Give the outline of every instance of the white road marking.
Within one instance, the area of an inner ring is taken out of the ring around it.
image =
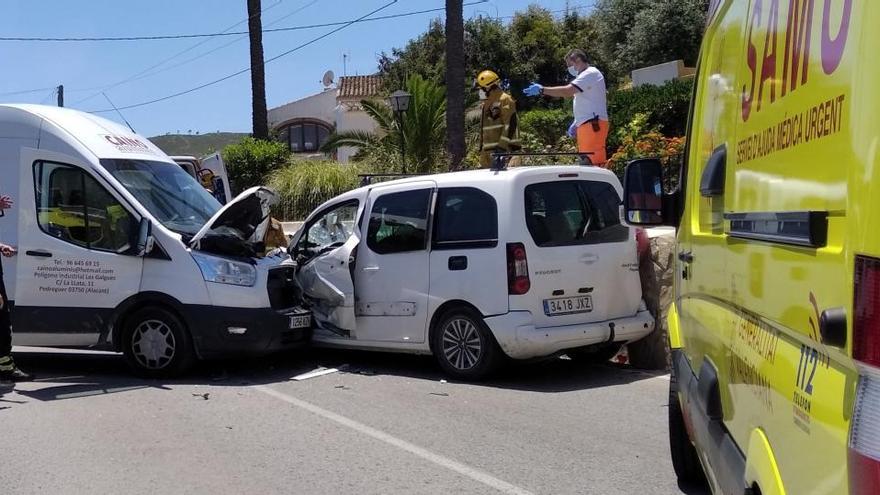
[[[479,482],[503,493],[519,495],[533,495],[530,491],[499,479],[487,473],[444,456],[432,452],[382,431],[292,396],[282,393],[264,385],[257,385],[252,387],[261,392],[361,433],[410,453],[414,455]]]

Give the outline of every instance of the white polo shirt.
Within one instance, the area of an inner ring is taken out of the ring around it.
[[[573,98],[573,104],[575,124],[579,126],[585,122],[590,120],[597,116],[602,120],[608,120],[606,88],[604,77],[597,68],[591,66],[579,74],[571,83],[577,90]]]

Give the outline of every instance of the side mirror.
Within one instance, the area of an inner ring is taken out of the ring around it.
[[[663,168],[661,162],[656,159],[639,159],[631,162],[627,165],[624,178],[624,207],[627,222],[632,225],[648,226],[667,225],[670,219],[664,218]]]
[[[154,239],[151,234],[152,224],[150,220],[144,217],[142,217],[139,224],[135,252],[137,256],[143,256],[147,255],[152,251],[154,244]]]

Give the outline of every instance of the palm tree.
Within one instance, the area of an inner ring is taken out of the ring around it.
[[[449,159],[449,170],[456,170],[460,167],[466,153],[465,140],[465,64],[464,43],[463,0],[446,0],[446,75],[447,99],[447,136]]]
[[[250,52],[252,95],[253,138],[269,140],[268,120],[265,90],[264,58],[262,40],[261,10],[261,0],[247,0],[248,16],[248,24],[250,40]]]
[[[322,148],[323,152],[332,152],[341,147],[354,147],[359,149],[354,159],[370,161],[378,167],[398,171],[403,169],[399,156],[400,142],[402,138],[406,159],[406,169],[411,172],[424,173],[434,170],[442,159],[445,146],[446,120],[446,96],[442,87],[419,76],[411,76],[406,83],[407,90],[412,96],[409,109],[402,117],[402,128],[391,109],[384,101],[374,100],[361,100],[364,111],[377,123],[377,132],[357,131],[346,131],[332,134]]]

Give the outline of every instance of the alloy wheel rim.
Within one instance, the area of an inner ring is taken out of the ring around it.
[[[476,325],[470,320],[465,318],[456,318],[451,320],[445,325],[442,337],[442,348],[446,361],[455,368],[463,371],[470,370],[478,364],[482,356],[483,348],[482,341]]]
[[[131,345],[134,356],[140,365],[147,369],[158,370],[168,366],[174,357],[176,346],[176,341],[172,330],[165,322],[158,320],[147,320],[140,323],[135,329]]]

